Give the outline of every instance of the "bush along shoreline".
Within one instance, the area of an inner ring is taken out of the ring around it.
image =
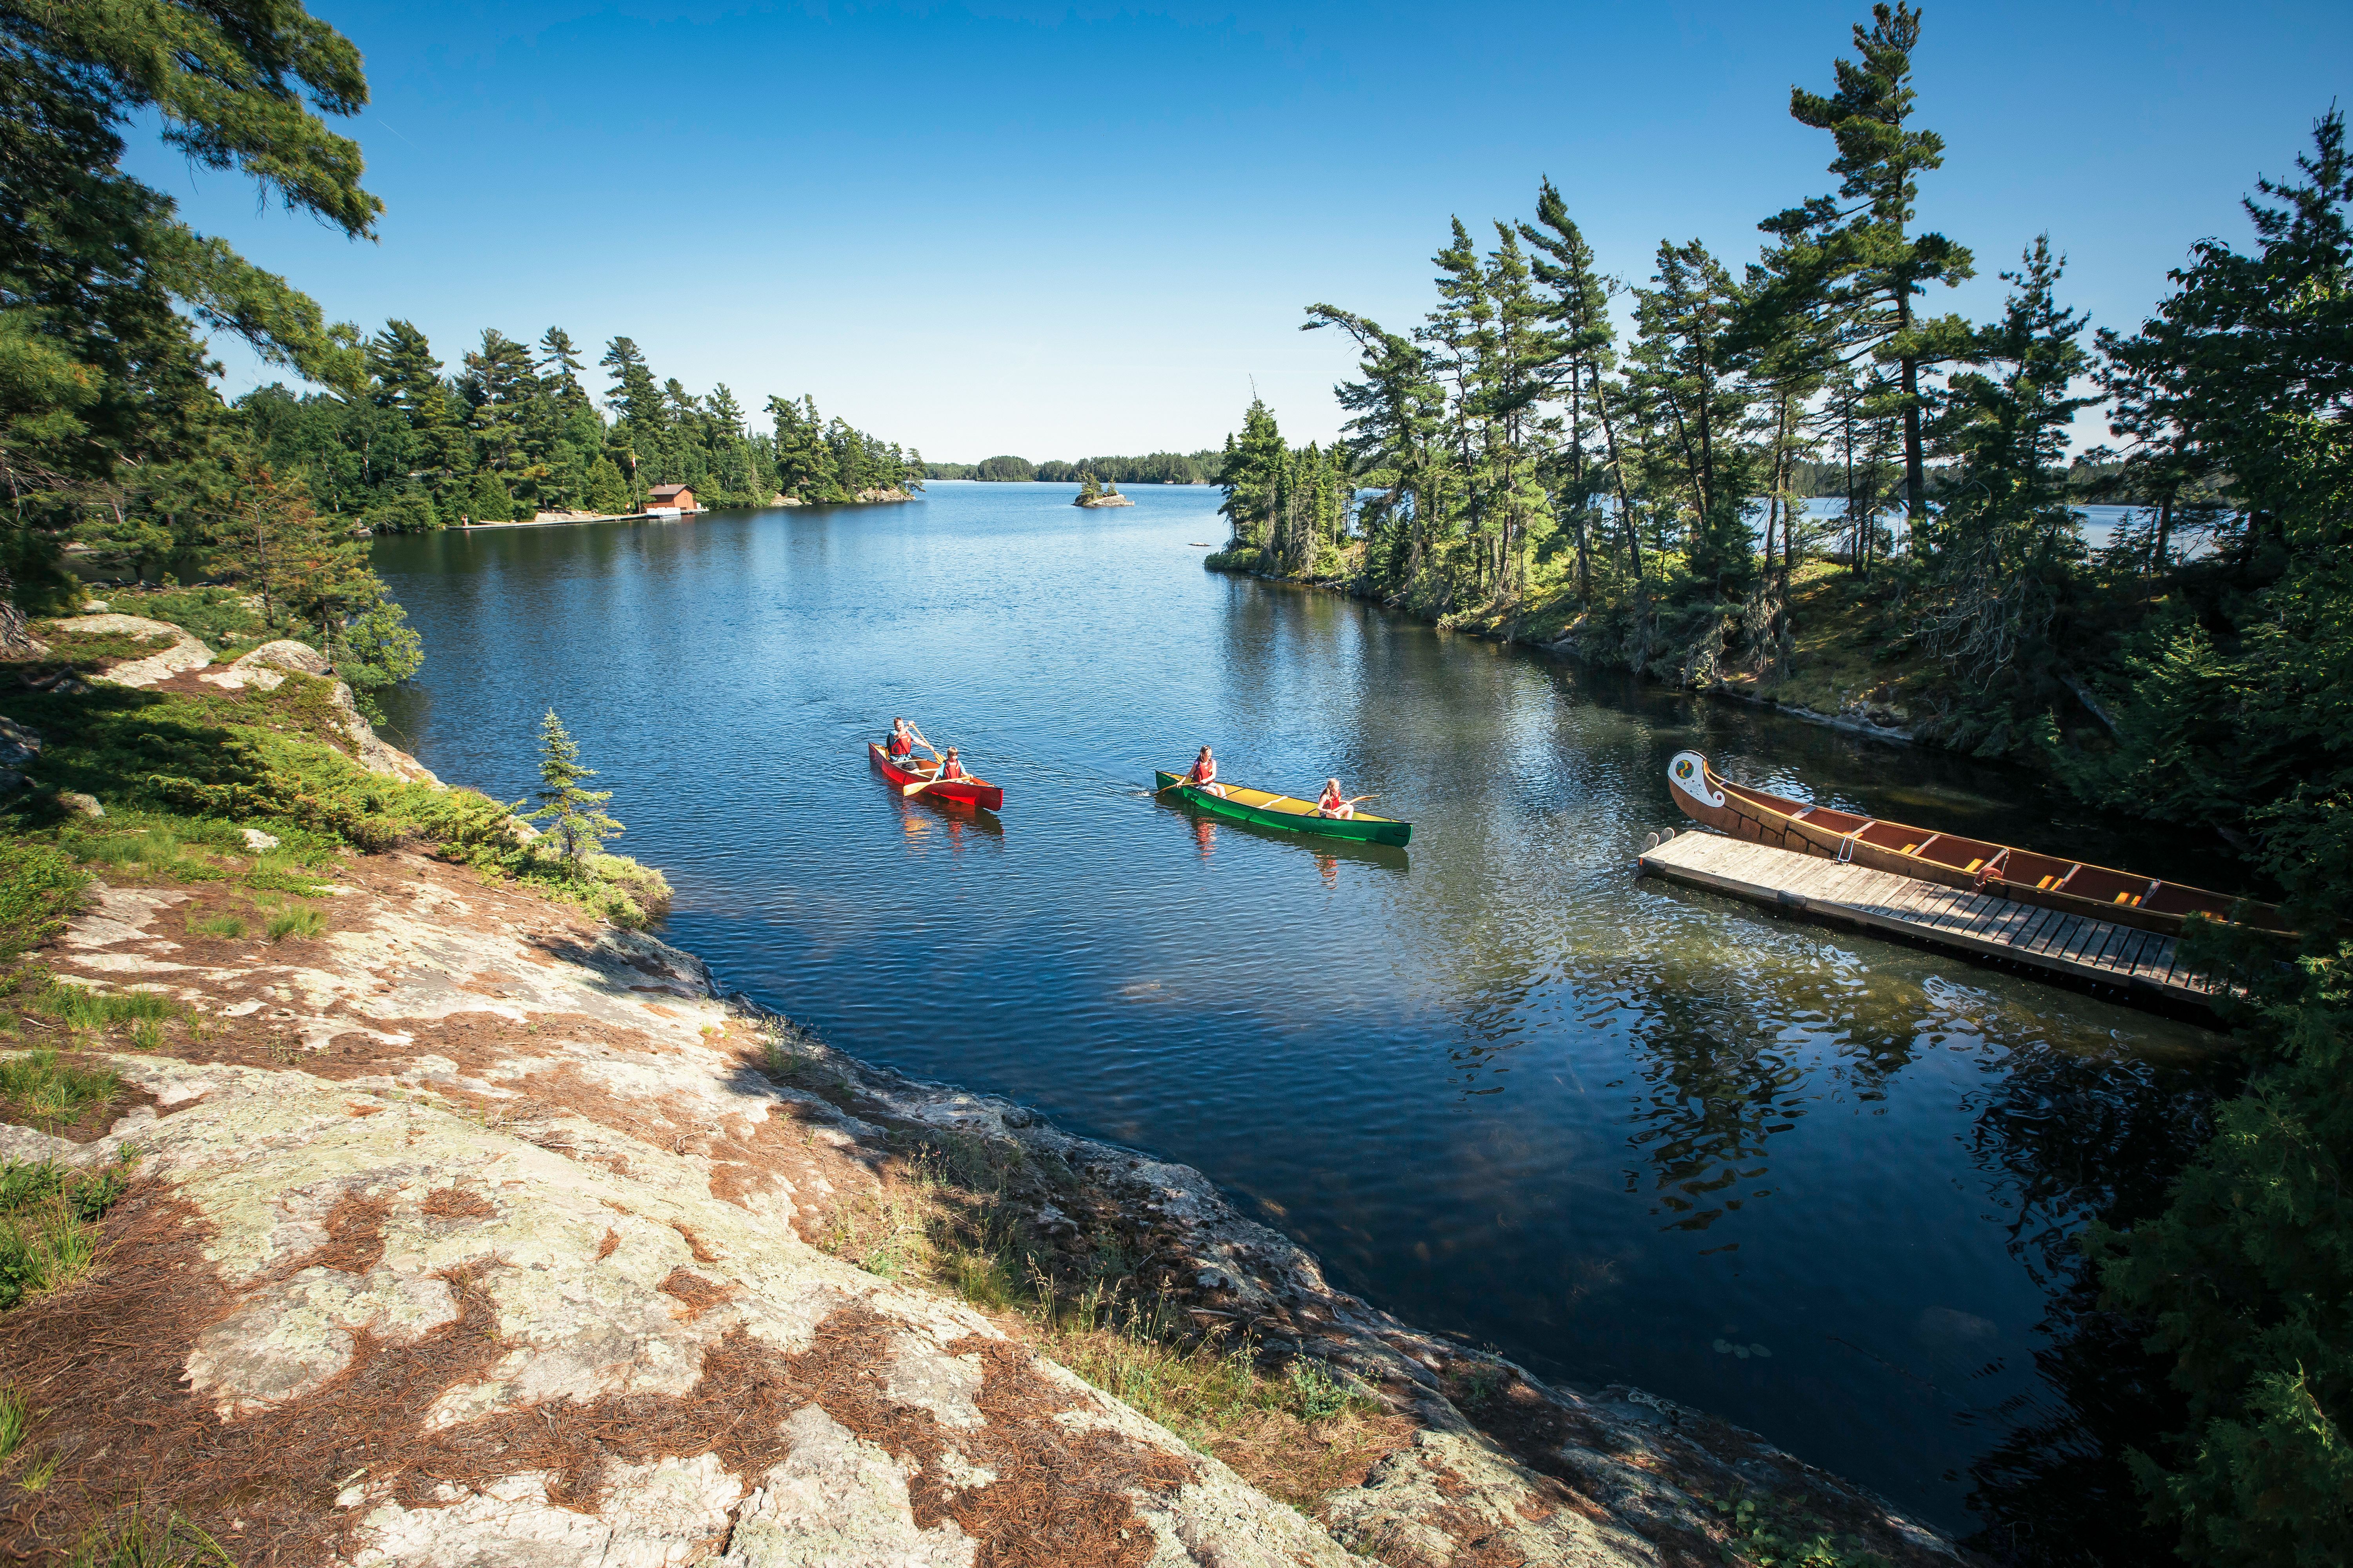
[[[668,899],[659,874],[604,851],[620,827],[562,718],[543,717],[535,800],[506,803],[445,784],[376,736],[307,647],[274,641],[225,664],[179,626],[109,616],[35,624],[47,652],[0,665],[22,763],[0,812],[0,1545],[41,1563],[171,1548],[171,1561],[313,1560],[379,1550],[426,1565],[561,1532],[584,1555],[670,1552],[730,1531],[747,1565],[824,1539],[958,1529],[1044,1561],[1128,1561],[1094,1537],[1181,1540],[1206,1561],[1405,1564],[1505,1548],[1522,1560],[1651,1564],[1674,1552],[1763,1565],[1799,1547],[1906,1567],[1954,1561],[1936,1532],[1723,1423],[1632,1389],[1558,1390],[1485,1352],[1413,1330],[1327,1283],[1313,1256],[1234,1211],[1200,1173],[1057,1131],[1018,1106],[873,1068],[714,982],[701,963],[643,932]],[[888,1456],[884,1481],[827,1459],[855,1437]],[[818,1518],[763,1511],[814,1488]]]

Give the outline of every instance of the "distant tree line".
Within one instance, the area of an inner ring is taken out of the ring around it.
[[[931,463],[924,466],[923,478],[934,479],[970,479],[1017,482],[1079,483],[1090,473],[1099,480],[1120,484],[1190,484],[1213,482],[1219,470],[1220,453],[1207,448],[1189,454],[1157,452],[1137,457],[1111,456],[1085,458],[1073,462],[1053,459],[1036,463],[1016,456],[996,456],[974,464]]]

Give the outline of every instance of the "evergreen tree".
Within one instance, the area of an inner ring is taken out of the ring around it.
[[[1278,489],[1288,455],[1275,420],[1261,400],[1254,398],[1246,414],[1239,444],[1230,439],[1217,481],[1225,497],[1219,510],[1229,521],[1230,550],[1258,552],[1268,545]]]
[[[2077,513],[2067,492],[2067,447],[2074,415],[2096,400],[2070,390],[2090,365],[2080,342],[2084,320],[2055,302],[2063,262],[2052,254],[2046,235],[2024,254],[2022,270],[2002,276],[2014,286],[2002,320],[1974,335],[1969,358],[1995,370],[1957,373],[1935,431],[1939,449],[1959,460],[1945,494],[1929,595],[1920,626],[1923,642],[1982,689],[2026,655],[2040,654],[2071,563],[2082,554]]]
[[[476,437],[479,466],[495,475],[508,487],[531,477],[537,455],[533,452],[533,407],[542,390],[527,348],[493,329],[485,329],[480,351],[466,354],[459,392],[470,411],[469,423]]]
[[[535,367],[542,384],[550,390],[562,415],[568,416],[590,409],[591,403],[578,378],[585,366],[573,342],[561,328],[550,326],[539,342],[540,355]]]
[[[1614,368],[1616,329],[1607,311],[1614,285],[1597,271],[1592,252],[1548,177],[1541,184],[1537,204],[1537,226],[1521,223],[1519,232],[1534,251],[1530,263],[1535,281],[1549,292],[1543,317],[1552,325],[1547,357],[1541,370],[1553,400],[1561,405],[1563,442],[1553,472],[1558,510],[1574,532],[1579,600],[1591,598],[1591,542],[1599,500],[1607,493],[1603,474],[1614,477],[1632,563],[1639,578],[1641,568],[1640,542],[1631,531],[1632,509],[1624,493],[1623,471],[1616,460],[1614,426],[1606,375]]]
[[[540,733],[542,788],[534,794],[542,806],[525,816],[525,821],[548,823],[547,835],[554,839],[565,865],[575,869],[602,848],[604,841],[625,831],[622,826],[601,808],[613,794],[585,789],[579,781],[597,775],[580,763],[579,748],[552,707],[543,720]]]
[[[1973,275],[1970,252],[1937,233],[1912,233],[1919,174],[1942,167],[1944,144],[1937,133],[1906,127],[1915,100],[1911,61],[1920,36],[1920,11],[1900,1],[1873,5],[1872,26],[1854,26],[1857,61],[1835,60],[1837,89],[1828,96],[1792,87],[1789,112],[1802,124],[1831,132],[1838,150],[1829,170],[1841,178],[1839,192],[1783,213],[1763,225],[1791,248],[1788,286],[1800,290],[1822,290],[1841,306],[1848,344],[1871,350],[1895,368],[1903,431],[1905,507],[1915,531],[1926,526],[1927,515],[1924,421],[1928,401],[1921,374],[1945,358],[1967,330],[1957,316],[1921,321],[1915,302],[1931,284],[1956,285]]]
[[[1709,580],[1718,591],[1745,587],[1754,563],[1745,509],[1753,466],[1738,439],[1752,392],[1739,374],[1731,334],[1743,300],[1728,271],[1695,240],[1680,247],[1662,241],[1658,250],[1653,289],[1636,289],[1639,336],[1631,353],[1636,384],[1657,425],[1653,473],[1684,493],[1689,510],[1686,563],[1693,575]]]
[[[430,494],[444,503],[460,495],[460,485],[474,469],[471,437],[461,423],[450,389],[425,334],[406,321],[393,320],[366,345],[371,378],[370,396],[376,405],[395,414],[406,428],[407,458],[422,474]]]

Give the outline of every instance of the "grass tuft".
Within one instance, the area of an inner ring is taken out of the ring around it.
[[[0,1465],[4,1465],[21,1447],[33,1418],[31,1408],[20,1390],[11,1384],[0,1387]]]
[[[26,1297],[59,1288],[85,1272],[96,1257],[96,1222],[127,1192],[132,1154],[127,1149],[117,1163],[91,1172],[79,1172],[52,1162],[0,1163],[0,1313],[13,1308]]]
[[[264,909],[263,913],[268,917],[264,930],[267,940],[274,943],[290,937],[301,939],[314,939],[324,933],[326,922],[322,912],[313,905],[290,903]]]
[[[79,1544],[70,1560],[70,1568],[237,1568],[236,1563],[210,1534],[175,1511],[158,1514],[135,1505],[113,1521],[94,1528]]]
[[[247,924],[241,917],[231,913],[223,912],[215,914],[192,917],[185,924],[190,934],[235,940],[243,938],[247,932]]]
[[[48,1130],[76,1122],[87,1109],[111,1100],[121,1091],[121,1079],[111,1070],[80,1068],[61,1062],[57,1048],[43,1048],[0,1059],[0,1107],[11,1121]]]

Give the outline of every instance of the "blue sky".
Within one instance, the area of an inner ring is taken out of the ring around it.
[[[527,339],[557,323],[588,345],[622,332],[694,391],[724,381],[754,410],[769,394],[814,394],[823,410],[950,461],[1009,451],[1038,458],[1216,445],[1257,386],[1294,439],[1329,437],[1340,419],[1330,391],[1351,358],[1331,333],[1300,334],[1301,309],[1323,300],[1406,327],[1430,306],[1430,262],[1455,214],[1474,226],[1526,214],[1549,173],[1609,269],[1640,283],[1660,239],[1700,237],[1736,265],[1755,254],[1757,218],[1828,187],[1829,139],[1787,118],[1789,85],[1822,88],[1867,5],[690,5],[316,1],[364,53],[375,102],[353,123],[386,212],[374,245],[257,205],[251,185],[142,149],[134,162],[199,224],[310,290],[337,320],[413,319],[450,362],[489,325]],[[1947,168],[1926,178],[1921,219],[1975,248],[1981,278],[1946,297],[1977,317],[1999,309],[1998,272],[2042,228],[2070,258],[2068,297],[2102,324],[2137,323],[2193,239],[2244,232],[2235,203],[2259,173],[2286,174],[2316,116],[2353,87],[2353,6],[2338,4],[1931,4],[1918,56],[1919,123],[1947,138]],[[231,393],[269,377],[224,343]]]

